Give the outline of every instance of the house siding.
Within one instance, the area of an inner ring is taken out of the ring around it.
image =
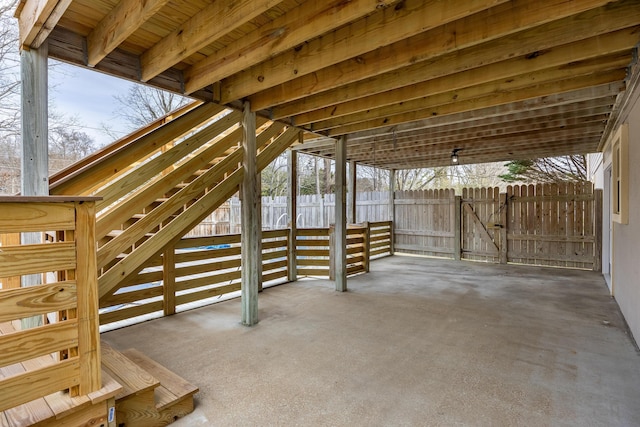
[[[640,103],[636,96],[635,103],[624,122],[629,124],[629,219],[628,224],[613,223],[613,259],[612,268],[613,294],[636,340],[640,339],[640,166],[640,114]]]

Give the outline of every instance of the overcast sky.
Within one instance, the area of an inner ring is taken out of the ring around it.
[[[82,130],[94,138],[100,146],[113,142],[113,138],[106,135],[102,129],[102,123],[107,123],[120,137],[128,133],[127,126],[120,121],[115,115],[118,105],[113,96],[117,94],[126,94],[129,88],[133,83],[95,71],[59,62],[49,76],[50,84],[50,94],[55,110],[69,116],[77,116],[79,123],[83,125]]]

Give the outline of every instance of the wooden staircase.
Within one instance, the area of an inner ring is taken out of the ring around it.
[[[129,349],[122,352],[116,350],[102,340],[102,356],[103,374],[113,378],[122,385],[122,389],[115,397],[116,426],[121,427],[158,427],[167,425],[179,418],[191,413],[194,408],[193,395],[198,392],[198,388],[192,385],[177,375],[135,349]]]
[[[204,104],[184,109],[170,121],[152,126],[106,148],[102,154],[51,178],[50,194],[77,194],[98,196],[102,198],[97,204],[96,232],[100,306],[105,307],[120,299],[114,293],[130,284],[130,280],[173,241],[183,236],[237,191],[242,179],[241,113],[213,104]],[[298,138],[299,130],[258,117],[257,122],[258,170],[264,168]]]

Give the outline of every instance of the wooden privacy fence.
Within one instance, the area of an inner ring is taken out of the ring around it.
[[[2,197],[0,201],[0,235],[4,235],[0,249],[0,381],[0,412],[65,389],[73,396],[86,395],[101,388],[100,350],[99,345],[97,284],[94,229],[95,219],[95,207],[93,198],[19,197]],[[32,243],[22,244],[14,238],[16,232],[24,232],[22,241]],[[29,281],[30,287],[15,287],[22,280]],[[55,238],[42,242],[44,233]]]
[[[215,298],[241,290],[241,234],[202,237],[185,237],[164,253],[148,262],[140,273],[121,283],[117,292],[100,301],[100,324],[103,325],[147,315],[170,315],[195,302],[202,304],[213,302]],[[290,229],[266,230],[262,232],[262,282],[266,284],[277,284],[296,279],[290,276],[290,266],[293,261],[297,267],[297,276],[330,277],[330,258],[329,239],[330,233],[328,228],[298,229],[295,238],[295,250],[289,250],[292,243]],[[364,247],[371,247],[371,256],[383,256],[391,252],[391,222],[383,222],[360,226],[349,228],[349,275],[368,270],[369,256],[365,257]]]
[[[556,184],[509,186],[502,194],[498,188],[463,189],[461,196],[456,196],[454,190],[395,192],[395,251],[489,262],[514,263],[600,270],[602,195],[601,190],[594,191],[591,183],[579,184],[563,183]]]

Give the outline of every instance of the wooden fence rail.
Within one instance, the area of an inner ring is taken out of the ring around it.
[[[99,345],[97,281],[95,250],[95,198],[15,197],[1,197],[0,202],[0,235],[24,233],[23,240],[32,242],[22,245],[13,238],[4,238],[0,253],[0,388],[0,412],[62,390],[69,390],[72,396],[86,395],[101,388],[100,350]],[[15,278],[28,278],[31,286],[15,288]],[[55,240],[41,238],[44,233],[57,236]],[[33,316],[32,321],[23,323],[19,320]]]
[[[143,270],[137,275],[120,283],[118,291],[100,301],[100,324],[104,325],[126,320],[140,320],[149,315],[156,317],[171,314],[190,307],[192,303],[204,304],[214,302],[218,297],[240,291],[241,277],[240,234],[201,237],[185,237],[161,255],[148,261]],[[291,262],[297,263],[297,277],[307,276],[329,278],[331,273],[330,232],[328,228],[297,229],[295,242],[290,241],[290,229],[266,230],[262,232],[262,282],[266,285],[288,282],[288,270]],[[378,222],[362,225],[350,226],[348,238],[348,275],[368,271],[370,257],[380,257],[391,253],[391,222]],[[288,249],[291,244],[296,244],[295,260],[290,259],[293,252]]]

